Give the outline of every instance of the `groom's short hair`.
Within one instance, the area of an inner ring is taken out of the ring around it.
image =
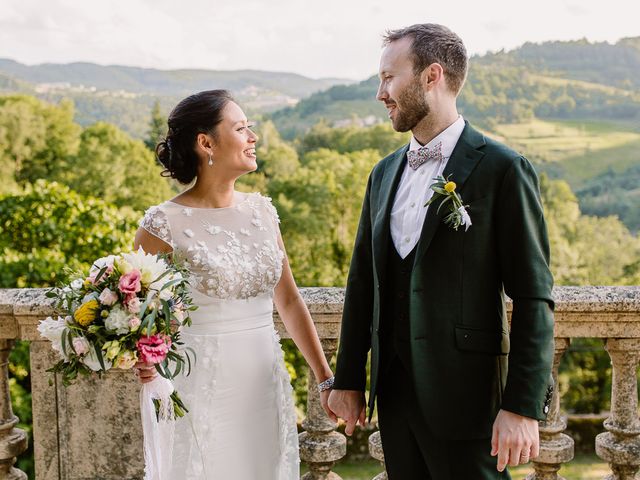
[[[462,88],[467,75],[468,61],[466,49],[463,42],[459,36],[446,27],[441,25],[429,23],[425,24],[418,24],[395,30],[388,30],[383,37],[383,45],[387,45],[392,42],[405,37],[412,37],[411,51],[413,58],[415,75],[419,75],[424,69],[433,63],[439,63],[443,68],[447,84],[454,94],[458,94]]]

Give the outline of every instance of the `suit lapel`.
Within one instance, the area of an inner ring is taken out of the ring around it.
[[[458,192],[462,195],[465,182],[480,160],[484,156],[484,152],[477,149],[486,144],[483,135],[473,128],[465,120],[465,127],[451,155],[443,172],[443,176],[450,179],[456,183]],[[426,252],[438,228],[443,221],[443,217],[447,215],[447,206],[444,207],[436,214],[438,203],[437,202],[428,207],[420,238],[417,246],[417,250],[414,265],[418,265],[419,261]],[[426,187],[429,188],[430,182]],[[464,203],[464,195],[462,198]]]
[[[395,155],[386,167],[381,182],[379,194],[379,208],[373,226],[373,254],[375,265],[379,280],[384,278],[388,245],[390,237],[390,214],[398,184],[402,174],[404,166],[404,161],[409,145],[406,145],[397,151]]]

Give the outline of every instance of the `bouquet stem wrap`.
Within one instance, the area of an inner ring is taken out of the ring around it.
[[[153,381],[143,384],[140,393],[140,403],[144,440],[145,475],[143,480],[169,480],[172,459],[173,439],[175,424],[175,419],[172,400],[170,397],[174,390],[172,382],[158,374]],[[159,410],[157,415],[154,400],[159,401]]]

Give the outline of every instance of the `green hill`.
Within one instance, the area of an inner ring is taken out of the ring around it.
[[[347,79],[313,79],[290,73],[249,70],[233,71],[187,70],[162,70],[120,66],[103,66],[90,63],[48,64],[29,66],[7,59],[0,59],[0,93],[27,93],[48,101],[56,103],[65,98],[73,100],[76,108],[76,121],[85,126],[100,121],[111,122],[136,137],[141,138],[146,134],[147,124],[152,105],[158,99],[165,114],[182,98],[189,94],[206,89],[223,88],[231,90],[251,115],[272,111],[297,103],[300,99],[339,83],[348,83]]]
[[[564,42],[528,43],[508,53],[501,52],[472,57],[468,79],[459,100],[460,111],[469,119],[488,128],[497,123],[521,123],[535,118],[588,119],[602,119],[640,121],[640,37],[621,40],[615,44],[601,43],[590,43],[586,41]],[[322,119],[338,125],[351,121],[364,125],[387,120],[385,108],[375,98],[378,81],[374,76],[357,84],[344,86],[340,85],[314,94],[295,105],[274,113],[272,117],[285,136],[293,138]]]
[[[323,79],[313,79],[292,73],[251,70],[219,71],[196,69],[164,70],[114,65],[106,66],[83,62],[64,64],[45,64],[30,66],[8,59],[0,59],[0,73],[33,84],[67,84],[72,87],[82,86],[99,90],[112,91],[121,90],[132,93],[141,93],[155,95],[182,96],[198,91],[215,88],[225,88],[237,92],[254,89],[272,90],[294,98],[306,97],[312,93],[329,87],[338,83],[348,83],[348,80],[327,78]]]
[[[585,39],[576,41],[556,41],[537,44],[528,42],[518,48],[508,52],[503,51],[493,54],[475,58],[476,62],[484,65],[523,66],[532,71],[541,71],[552,75],[570,79],[581,80],[627,89],[640,89],[640,37],[622,39],[614,44],[603,42],[591,43]]]

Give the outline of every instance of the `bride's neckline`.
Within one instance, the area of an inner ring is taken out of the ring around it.
[[[184,204],[176,202],[172,200],[167,200],[167,204],[168,203],[187,209],[192,209],[213,211],[233,209],[241,205],[246,202],[250,198],[250,194],[237,191],[234,191],[234,204],[230,206],[226,207],[198,207]]]

